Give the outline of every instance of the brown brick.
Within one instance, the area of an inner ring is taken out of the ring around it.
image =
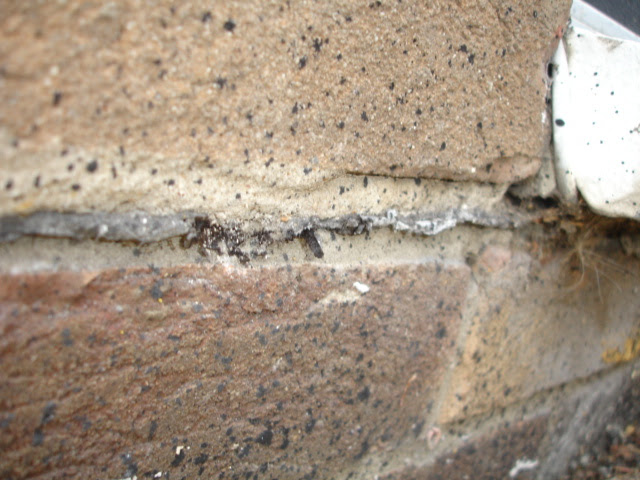
[[[10,191],[0,188],[0,200],[14,200],[20,211],[87,206],[87,189],[118,191],[122,204],[168,209],[191,192],[196,200],[225,189],[224,177],[249,178],[267,188],[274,182],[292,181],[294,171],[306,184],[343,173],[509,182],[534,174],[550,130],[545,122],[546,64],[551,55],[557,29],[567,20],[570,0],[426,3],[422,1],[345,3],[336,1],[282,6],[257,0],[221,4],[212,9],[200,1],[147,5],[129,1],[90,5],[76,0],[63,3],[26,1],[4,6],[0,29],[2,85],[0,89],[0,146],[4,159],[0,176],[12,181]],[[48,194],[38,194],[37,182]]]
[[[390,449],[416,434],[412,428],[429,412],[454,349],[469,272],[466,266],[431,264],[361,268],[334,268],[314,266],[244,268],[225,265],[111,270],[92,273],[74,272],[4,275],[0,280],[0,423],[1,470],[3,478],[35,477],[120,478],[170,472],[172,478],[194,478],[200,473],[212,478],[327,478],[339,470],[357,469],[360,462],[379,448]],[[362,295],[352,286],[356,280],[370,286],[370,291]]]
[[[539,417],[532,420],[523,421],[513,424],[503,424],[494,432],[469,441],[451,453],[439,456],[434,464],[422,467],[410,466],[384,476],[381,480],[463,480],[474,479],[481,480],[515,478],[522,480],[536,478],[536,468],[514,470],[519,459],[522,462],[539,462],[538,456],[539,446],[547,430],[548,417]],[[509,473],[515,473],[512,478]]]

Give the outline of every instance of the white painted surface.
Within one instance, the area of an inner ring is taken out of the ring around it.
[[[560,192],[567,201],[577,201],[578,191],[593,210],[603,215],[635,218],[640,220],[640,42],[605,36],[571,24],[552,61],[557,67],[552,90],[553,102],[553,122],[557,180]]]

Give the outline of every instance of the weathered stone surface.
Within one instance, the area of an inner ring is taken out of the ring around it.
[[[7,275],[0,278],[0,422],[1,474],[2,478],[53,477],[98,478],[153,477],[160,471],[173,477],[276,478],[343,478],[370,455],[379,455],[418,434],[443,380],[443,373],[454,349],[469,272],[465,265],[422,264],[364,268],[334,268],[313,266],[245,268],[227,266],[136,269]],[[352,285],[357,281],[371,288],[364,295]]]
[[[492,434],[470,440],[465,444],[451,453],[440,456],[434,464],[420,467],[410,466],[384,476],[382,480],[433,480],[504,479],[508,478],[527,479],[536,478],[536,468],[539,463],[538,455],[540,444],[547,430],[549,417],[543,416],[534,419],[511,424],[504,424]]]
[[[628,339],[635,339],[640,329],[640,298],[637,294],[640,263],[633,257],[623,254],[616,238],[603,240],[583,238],[572,248],[542,254],[537,249],[545,247],[533,242],[529,251],[513,246],[488,244],[473,262],[473,277],[479,285],[475,303],[469,303],[470,326],[463,353],[452,377],[450,392],[441,412],[441,421],[446,422],[489,411],[529,397],[537,392],[589,376],[608,367],[605,352],[623,348]]]
[[[327,180],[347,173],[507,182],[529,176],[537,170],[548,133],[545,121],[545,68],[557,30],[566,21],[570,0],[546,0],[539,2],[418,1],[355,3],[338,0],[327,2],[222,2],[212,9],[209,2],[196,1],[147,5],[129,1],[91,4],[84,2],[3,2],[0,29],[0,205],[9,202],[16,210],[75,209],[101,203],[86,193],[106,190],[118,195],[118,209],[161,207],[167,212],[189,197],[207,205],[212,198],[263,197],[276,194],[280,203],[302,188],[318,188]]]

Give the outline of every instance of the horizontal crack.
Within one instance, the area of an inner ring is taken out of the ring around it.
[[[148,243],[188,234],[193,228],[193,222],[195,215],[186,214],[180,215],[151,215],[139,212],[129,213],[105,213],[101,212],[81,214],[77,213],[38,212],[28,216],[9,216],[0,218],[0,242],[11,242],[23,236],[39,236],[78,239],[101,239],[111,241],[134,241],[142,243]]]
[[[219,223],[209,217],[191,212],[169,215],[151,215],[140,212],[128,213],[75,213],[39,212],[26,217],[13,216],[0,218],[0,242],[5,243],[14,241],[24,236],[37,236],[83,240],[130,241],[138,243],[151,243],[177,237],[182,239],[181,243],[186,249],[196,242],[204,255],[207,249],[237,257],[245,263],[252,257],[264,255],[266,246],[277,241],[290,241],[296,238],[303,238],[316,257],[323,256],[321,246],[315,236],[315,231],[323,230],[345,235],[358,235],[382,228],[419,235],[433,235],[462,224],[467,224],[495,228],[515,228],[527,222],[527,218],[515,211],[505,209],[489,212],[479,209],[454,208],[443,211],[426,213],[399,214],[392,209],[381,215],[352,214],[333,218],[308,217],[292,219],[288,221],[267,223],[259,228],[243,226],[241,222]]]

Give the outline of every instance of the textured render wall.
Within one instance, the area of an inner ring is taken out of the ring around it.
[[[636,382],[640,312],[638,225],[572,215],[535,196],[550,193],[546,66],[570,2],[403,2],[181,2],[176,4],[47,2],[3,2],[0,28],[0,312],[0,472],[4,478],[387,478],[556,478],[586,439],[612,417],[618,396]],[[506,191],[525,177],[528,184]]]

